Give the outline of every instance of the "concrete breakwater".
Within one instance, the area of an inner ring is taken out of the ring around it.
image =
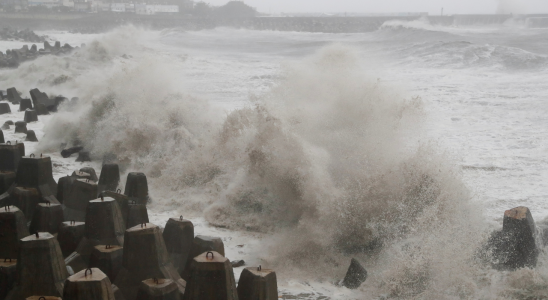
[[[48,55],[60,55],[70,53],[74,48],[68,44],[61,45],[60,41],[56,41],[53,46],[48,43],[50,42],[44,42],[43,47],[39,49],[34,43],[29,49],[29,45],[25,45],[20,49],[10,49],[6,50],[5,54],[0,51],[0,68],[12,67],[13,68],[18,67],[20,63],[38,58],[39,56]]]
[[[177,27],[189,30],[195,30],[210,29],[223,26],[256,30],[298,31],[307,32],[346,33],[372,32],[379,29],[385,22],[393,20],[410,21],[423,19],[433,25],[452,26],[467,26],[481,24],[502,24],[512,19],[532,27],[548,27],[548,15],[462,15],[440,16],[376,16],[354,17],[280,17],[228,18],[193,17],[178,15],[138,15],[127,13],[110,13],[78,14],[0,14],[0,26],[11,26],[35,29],[53,29],[77,32],[103,32],[119,26],[129,24],[140,25],[155,29],[161,29]]]

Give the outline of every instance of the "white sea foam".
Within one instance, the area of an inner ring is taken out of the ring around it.
[[[318,34],[258,32],[223,29],[194,33],[176,31],[152,32],[128,26],[98,37],[79,52],[69,57],[44,57],[0,74],[1,84],[20,87],[23,92],[35,86],[49,93],[81,97],[77,106],[65,105],[59,113],[47,117],[40,145],[31,151],[57,152],[61,143],[81,142],[92,152],[98,163],[105,154],[115,154],[126,171],[137,170],[147,173],[153,201],[150,206],[153,221],[163,223],[168,216],[182,214],[196,220],[196,232],[223,236],[229,257],[276,268],[282,292],[322,294],[337,299],[373,299],[381,297],[400,299],[520,299],[545,295],[548,278],[544,253],[537,269],[501,273],[475,260],[476,251],[505,209],[524,204],[530,206],[536,219],[542,219],[548,210],[541,198],[548,188],[541,182],[522,187],[547,173],[542,158],[542,138],[546,138],[541,97],[544,90],[537,76],[546,70],[537,64],[528,67],[528,57],[543,57],[532,46],[509,45],[492,38],[491,43],[505,49],[516,49],[505,59],[522,66],[519,80],[511,73],[516,69],[492,67],[501,63],[500,58],[486,57],[487,64],[448,64],[453,56],[465,61],[467,52],[490,48],[475,41],[486,33],[421,33],[403,41],[393,41],[393,32],[338,36]],[[332,284],[343,277],[350,256],[359,256],[371,275],[358,291],[349,291]],[[77,166],[55,155],[57,175]],[[248,49],[244,46],[253,41],[274,43],[279,50],[269,47]],[[52,86],[52,79],[63,73],[68,80]],[[325,47],[331,38],[345,43]],[[370,60],[388,62],[382,70]],[[450,45],[456,40],[466,41],[465,47]],[[221,48],[229,50],[212,50],[211,42]],[[450,46],[439,45],[439,37]],[[18,113],[0,118],[17,118]]]

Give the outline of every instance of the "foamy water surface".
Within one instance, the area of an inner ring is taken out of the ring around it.
[[[88,45],[69,57],[45,57],[24,64],[16,70],[0,70],[0,88],[17,87],[26,98],[31,88],[80,99],[80,103],[28,125],[36,131],[40,143],[27,143],[27,153],[43,152],[52,155],[56,179],[84,165],[91,165],[99,171],[102,155],[114,152],[123,163],[123,172],[138,170],[148,173],[152,202],[149,207],[152,222],[163,226],[169,217],[183,215],[194,220],[197,234],[222,236],[230,259],[277,268],[281,292],[312,300],[322,296],[338,299],[529,299],[548,298],[548,260],[542,253],[538,269],[501,273],[473,261],[474,253],[490,230],[500,227],[504,210],[523,205],[529,207],[536,221],[548,218],[548,145],[548,84],[548,30],[526,28],[510,24],[499,27],[444,28],[422,23],[389,22],[376,32],[364,34],[333,34],[255,31],[221,28],[191,33],[176,29],[152,31],[127,26],[105,34],[86,35],[52,31],[39,33],[73,45]],[[362,259],[371,276],[359,290],[351,291],[334,285],[341,278],[352,255]],[[91,164],[80,164],[58,155],[61,142],[71,143],[75,136],[84,141],[97,159]],[[21,120],[23,115],[12,105],[12,114],[0,116],[0,122]],[[0,42],[0,50],[22,45],[18,42]],[[21,140],[25,137],[5,130],[6,139]],[[53,85],[60,74],[69,80]]]

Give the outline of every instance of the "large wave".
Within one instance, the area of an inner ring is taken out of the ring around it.
[[[283,279],[300,277],[332,281],[343,277],[349,256],[357,256],[365,262],[371,276],[360,289],[364,298],[435,299],[512,298],[516,288],[534,294],[546,283],[544,266],[534,270],[521,270],[504,277],[476,260],[476,252],[487,236],[488,225],[482,220],[480,204],[471,202],[471,197],[450,160],[436,144],[425,139],[421,125],[426,117],[420,97],[405,97],[396,87],[379,82],[352,48],[340,45],[327,46],[310,57],[285,65],[277,85],[264,95],[253,96],[248,107],[234,110],[224,116],[202,99],[187,94],[181,87],[175,68],[184,66],[139,44],[139,30],[128,26],[106,35],[82,49],[73,57],[40,59],[17,70],[21,75],[34,70],[35,82],[46,67],[51,73],[66,72],[70,80],[50,87],[54,92],[72,92],[81,96],[77,104],[63,106],[45,128],[46,135],[39,146],[44,150],[56,151],[61,143],[80,143],[90,150],[96,160],[115,157],[126,169],[144,171],[149,177],[153,209],[166,210],[176,209],[205,217],[212,225],[233,229],[268,233],[261,253],[255,254],[279,270],[278,275]]]

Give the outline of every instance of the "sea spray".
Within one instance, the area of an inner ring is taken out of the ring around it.
[[[323,281],[325,285],[332,285],[343,277],[350,257],[356,256],[364,261],[370,276],[358,292],[359,298],[428,299],[520,299],[533,295],[541,297],[546,285],[545,258],[541,257],[538,269],[504,273],[496,271],[476,258],[477,250],[486,239],[489,228],[481,218],[482,206],[470,202],[470,195],[460,178],[460,172],[435,143],[425,139],[421,126],[425,115],[421,98],[403,97],[396,87],[379,81],[375,73],[362,67],[363,63],[352,48],[338,45],[327,47],[312,56],[286,66],[277,85],[267,95],[255,97],[249,107],[234,110],[224,117],[201,99],[188,95],[180,88],[167,60],[138,47],[123,52],[99,45],[107,40],[99,40],[94,55],[79,58],[80,71],[74,73],[71,80],[55,87],[55,92],[72,91],[82,99],[76,107],[66,107],[49,122],[41,147],[45,150],[56,151],[61,143],[83,143],[100,161],[103,155],[114,154],[130,170],[145,171],[150,177],[152,209],[163,210],[175,209],[198,216],[203,214],[211,224],[235,230],[266,232],[262,250],[254,255],[277,269],[281,280]],[[120,58],[125,53],[137,58],[133,59]]]

